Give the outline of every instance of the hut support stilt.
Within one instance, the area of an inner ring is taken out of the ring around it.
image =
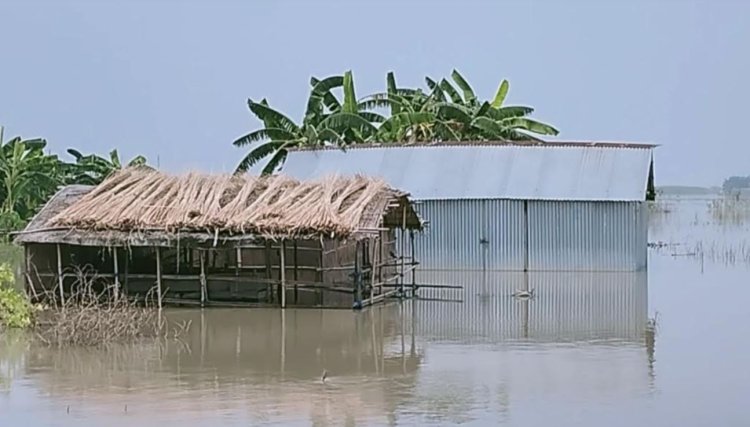
[[[324,270],[324,264],[325,246],[323,241],[321,238],[320,243],[320,249],[318,259],[318,264],[319,268],[317,274],[317,279],[318,283],[324,283],[324,279],[325,275]],[[318,292],[319,298],[318,304],[321,306],[323,305],[323,292]]]
[[[362,280],[361,265],[361,261],[364,261],[362,254],[360,249],[364,246],[360,240],[356,242],[355,254],[354,267],[353,278],[355,290],[355,295],[354,308],[357,309],[362,308]]]
[[[298,250],[298,244],[296,239],[293,244],[293,250],[294,262],[293,269],[294,267],[293,274],[293,278],[295,283],[294,286],[294,303],[298,305],[298,287],[297,283],[299,279],[299,273]]]
[[[280,250],[280,293],[281,307],[286,309],[286,273],[285,256],[286,248],[285,241],[283,240],[281,241]]]
[[[57,262],[58,277],[58,281],[60,301],[63,307],[65,305],[64,288],[64,280],[62,266],[62,261],[61,248],[60,244],[56,244]]]
[[[36,300],[36,291],[34,288],[34,284],[31,279],[30,255],[29,244],[23,244],[24,252],[24,277],[25,289],[28,295],[34,294]]]
[[[120,286],[119,271],[118,252],[118,248],[113,246],[113,266],[115,294],[115,300],[118,300],[120,295]]]
[[[380,272],[380,267],[378,267],[380,251],[379,247],[380,245],[380,238],[376,237],[374,241],[373,261],[371,266],[370,275],[370,292],[369,299],[372,300],[374,296],[374,291],[376,283],[376,267]]]
[[[162,284],[161,253],[160,249],[157,245],[156,250],[156,269],[157,289],[157,293],[158,293],[157,297],[158,309],[161,310],[162,308]]]
[[[271,242],[266,240],[264,246],[265,246],[264,253],[266,273],[266,277],[269,282],[269,291],[268,293],[270,297],[270,303],[274,302],[274,287],[271,283],[272,276],[271,257]]]
[[[208,299],[207,290],[207,282],[205,270],[205,251],[201,250],[200,253],[200,274],[199,278],[200,282],[201,307],[204,307]]]
[[[242,250],[239,246],[236,249],[236,268],[235,275],[238,276],[240,275],[240,272],[242,268]]]
[[[401,286],[400,289],[402,299],[405,296],[404,290],[405,274],[405,257],[406,247],[405,249],[406,241],[405,237],[406,223],[406,210],[405,206],[402,206],[402,222],[400,235],[401,239],[400,262],[400,271],[399,275],[400,277],[399,282]]]
[[[123,294],[127,296],[128,292],[129,269],[130,255],[129,251],[127,252],[126,253],[125,259],[124,261]]]

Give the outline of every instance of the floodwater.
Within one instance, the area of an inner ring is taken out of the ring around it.
[[[172,320],[191,320],[191,328],[181,339],[94,350],[43,348],[18,335],[0,336],[0,425],[100,426],[326,425],[569,425],[588,426],[677,425],[750,425],[750,342],[748,338],[750,287],[747,280],[750,269],[750,220],[707,199],[664,201],[652,216],[650,240],[661,245],[650,250],[648,273],[543,273],[420,272],[420,282],[464,285],[465,290],[420,290],[424,300],[388,304],[359,312],[344,310],[167,310]],[[534,290],[534,299],[521,301],[511,295],[518,289]],[[656,318],[656,331],[646,326]]]

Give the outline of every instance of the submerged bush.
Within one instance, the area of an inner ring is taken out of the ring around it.
[[[91,269],[86,268],[75,270],[76,279],[67,291],[64,300],[58,294],[59,287],[44,293],[45,307],[38,315],[35,324],[36,335],[45,344],[57,346],[94,346],[132,342],[145,338],[154,338],[160,336],[177,336],[187,326],[162,324],[159,312],[152,304],[153,292],[141,299],[130,299],[117,287]]]
[[[33,308],[24,293],[14,288],[15,282],[15,277],[11,269],[6,263],[0,266],[0,326],[7,328],[24,328],[28,327],[32,324],[33,316]]]

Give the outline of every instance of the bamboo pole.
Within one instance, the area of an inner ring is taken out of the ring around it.
[[[378,253],[377,251],[378,258],[378,263],[376,264],[378,267],[378,279],[377,277],[378,282],[382,281],[382,268],[383,266],[378,264],[384,263],[383,262],[384,258],[383,249],[383,237],[382,233],[379,233],[378,242]]]
[[[362,304],[362,297],[360,263],[360,247],[362,246],[360,241],[357,241],[355,252],[355,257],[353,278],[354,280],[355,295],[354,308],[361,308]]]
[[[240,273],[242,269],[242,249],[239,247],[235,247],[235,254],[236,260],[235,271],[235,275],[238,279],[240,277]],[[230,289],[233,296],[237,295],[239,291],[239,287],[238,283],[233,283]]]
[[[406,244],[405,240],[406,218],[406,207],[402,205],[402,215],[401,238],[401,247],[400,256],[401,260],[400,273],[401,294],[402,299],[404,296],[404,287],[403,287],[405,279],[404,265],[405,259],[405,244]]]
[[[324,283],[324,268],[323,270],[324,265],[325,247],[323,239],[321,237],[320,242],[320,250],[318,258],[319,266],[318,274],[317,275],[317,279],[319,283]],[[318,305],[323,305],[323,291],[318,292],[319,298],[320,296]]]
[[[242,268],[242,248],[238,247],[236,249],[236,276],[239,276],[239,273]]]
[[[286,275],[285,252],[285,242],[284,240],[281,241],[280,258],[280,279],[281,307],[286,309]]]
[[[129,275],[129,265],[130,253],[127,253],[127,256],[125,257],[124,270],[124,277],[123,292],[126,297],[128,293]]]
[[[36,300],[36,290],[34,289],[34,285],[31,279],[30,254],[29,244],[24,244],[24,280],[26,285],[26,289],[27,295],[30,295],[29,291],[33,294]],[[0,131],[1,133],[1,126]]]
[[[464,286],[460,285],[435,284],[417,284],[413,286],[415,286],[418,288],[425,288],[446,289],[464,289]],[[376,285],[376,286],[388,288],[399,288],[402,286],[398,284],[381,283]]]
[[[271,257],[271,246],[270,241],[265,241],[265,245],[264,253],[266,273],[267,279],[272,279],[272,273],[270,255]],[[270,291],[269,294],[271,298],[270,302],[274,302],[274,286],[269,286]]]
[[[297,304],[298,302],[298,287],[296,283],[299,279],[298,254],[298,244],[297,240],[294,240],[293,247],[294,265],[293,278],[295,282],[294,289],[294,303]]]
[[[61,248],[60,244],[56,244],[57,261],[58,279],[59,292],[60,296],[60,302],[64,308],[65,303],[64,292],[64,279],[62,271],[62,261]]]
[[[372,264],[370,276],[371,281],[370,286],[370,299],[374,298],[374,292],[376,280],[375,267],[379,261],[379,249],[377,249],[378,243],[380,240],[379,236],[375,241],[375,246],[376,250],[374,251]]]
[[[161,272],[162,274],[161,267],[161,252],[159,247],[157,245],[156,250],[156,267],[157,271],[156,272],[158,299],[158,309],[161,310],[162,308],[162,279]]]
[[[115,300],[119,299],[120,291],[119,269],[118,256],[118,248],[113,246],[114,276],[115,296]]]
[[[378,302],[382,301],[391,296],[396,295],[400,292],[399,289],[392,289],[394,290],[387,291],[373,297],[362,301],[362,307],[365,307],[369,305],[373,305]]]
[[[207,290],[207,284],[205,270],[205,251],[200,250],[200,274],[201,300],[201,307],[203,307],[208,299]]]

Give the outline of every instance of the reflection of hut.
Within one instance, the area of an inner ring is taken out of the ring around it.
[[[128,293],[142,295],[156,285],[164,297],[172,301],[210,303],[244,302],[322,306],[362,306],[384,298],[390,293],[383,286],[403,276],[404,262],[398,262],[393,235],[396,228],[413,230],[421,228],[421,223],[406,195],[377,180],[360,177],[330,177],[308,182],[300,182],[281,176],[263,178],[196,174],[172,176],[149,170],[127,169],[114,175],[97,187],[69,186],[55,195],[15,241],[25,245],[29,286],[33,292],[57,288],[68,293],[77,279],[72,267],[88,265]]]
[[[382,304],[365,311],[286,309],[164,310],[167,323],[189,321],[191,326],[176,339],[145,341],[137,344],[104,346],[96,348],[34,346],[26,351],[25,372],[41,372],[32,380],[45,399],[71,406],[71,413],[125,414],[124,405],[128,405],[126,425],[185,424],[185,419],[200,424],[204,420],[215,422],[218,410],[247,425],[266,424],[347,425],[347,419],[367,420],[379,425],[395,417],[417,380],[424,358],[409,334],[413,327],[405,324],[401,304]],[[324,368],[330,376],[325,384],[320,380]],[[48,425],[50,421],[34,419],[33,425]]]
[[[393,186],[409,192],[420,203],[419,209],[432,226],[415,241],[423,269],[450,270],[545,271],[633,271],[645,269],[647,260],[647,208],[645,202],[654,194],[652,145],[601,143],[569,143],[517,144],[494,142],[446,142],[423,144],[362,145],[343,151],[334,148],[297,150],[290,153],[283,172],[298,179],[310,179],[334,172],[364,174],[381,178]]]

